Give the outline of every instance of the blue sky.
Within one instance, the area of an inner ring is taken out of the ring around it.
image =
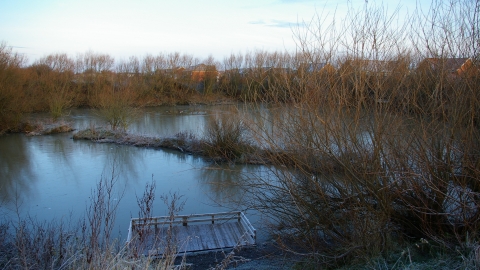
[[[0,0],[0,41],[4,41],[16,51],[25,54],[31,61],[52,53],[66,53],[72,57],[90,50],[100,53],[108,53],[117,60],[127,59],[130,55],[141,57],[148,54],[179,52],[189,54],[202,60],[211,55],[219,61],[231,54],[259,50],[273,51],[294,50],[295,44],[292,35],[292,28],[298,22],[304,20],[308,21],[320,10],[324,14],[332,14],[336,12],[339,17],[346,11],[347,3],[358,6],[365,5],[365,0],[336,1],[314,0],[246,0],[238,1],[216,0],[135,0]]]

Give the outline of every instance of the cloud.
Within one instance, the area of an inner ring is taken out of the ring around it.
[[[255,21],[252,21],[248,22],[249,24],[258,25],[266,25],[266,24],[264,20],[259,20]]]
[[[263,26],[281,28],[290,28],[295,27],[302,26],[302,24],[298,22],[295,22],[283,20],[278,20],[272,19],[274,20],[270,20],[267,22],[263,20],[250,21],[249,24],[255,25],[259,25]]]
[[[270,24],[267,26],[274,27],[285,28],[289,28],[293,27],[298,26],[298,22],[293,22],[281,20],[272,20]]]

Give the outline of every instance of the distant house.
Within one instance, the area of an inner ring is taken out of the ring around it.
[[[215,80],[218,80],[219,73],[214,65],[199,64],[199,65],[188,67],[187,71],[191,72],[191,77],[192,81],[197,82],[201,82],[207,80],[205,79],[210,79],[215,78]]]
[[[476,64],[471,58],[468,58],[460,67],[457,71],[458,75],[463,76],[471,77],[474,76],[480,76],[480,67],[477,62]]]
[[[331,64],[330,63],[326,63],[320,70],[321,73],[324,73],[331,74],[336,72],[336,68]]]
[[[437,73],[442,73],[446,74],[450,78],[456,78],[466,76],[476,76],[480,75],[480,67],[474,63],[474,61],[470,58],[425,58],[418,66],[417,71],[421,71],[425,72],[427,71]]]

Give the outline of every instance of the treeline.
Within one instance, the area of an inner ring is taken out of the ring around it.
[[[74,59],[65,54],[58,53],[45,56],[28,65],[24,56],[14,52],[3,42],[0,47],[0,130],[14,128],[24,113],[39,111],[49,111],[53,118],[59,118],[68,108],[75,107],[105,108],[114,104],[118,107],[132,107],[168,104],[187,104],[206,100],[212,96],[220,96],[244,102],[268,102],[291,103],[307,101],[321,104],[334,103],[341,107],[382,107],[397,111],[404,111],[416,114],[443,117],[452,112],[464,116],[466,121],[478,122],[480,70],[479,36],[478,5],[465,1],[446,3],[434,1],[428,13],[414,12],[399,23],[399,9],[389,13],[383,6],[366,6],[359,10],[351,9],[341,25],[335,24],[335,17],[330,24],[320,20],[323,14],[293,30],[298,46],[297,52],[276,52],[258,51],[234,54],[220,61],[210,57],[202,62],[190,55],[177,53],[147,55],[142,58],[132,56],[127,60],[117,61],[110,55],[90,51],[79,55]]]
[[[279,102],[288,103],[306,100],[320,102],[336,102],[340,106],[375,105],[409,111],[414,113],[442,115],[447,104],[466,109],[477,115],[479,109],[473,107],[472,100],[478,100],[479,66],[475,57],[450,57],[453,55],[442,55],[435,57],[414,58],[409,54],[400,54],[388,58],[374,59],[353,55],[335,59],[331,58],[312,59],[312,56],[284,53],[255,52],[245,55],[233,55],[225,60],[223,66],[217,63],[193,65],[192,57],[176,54],[169,55],[147,56],[142,59],[132,57],[127,61],[116,64],[113,58],[107,54],[85,53],[75,61],[64,54],[54,54],[41,58],[28,67],[23,66],[25,59],[9,50],[4,43],[0,48],[2,63],[0,71],[2,104],[0,112],[2,127],[10,126],[20,120],[22,113],[48,110],[54,118],[60,117],[70,107],[101,107],[115,99],[124,106],[136,106],[189,103],[194,94],[201,99],[213,94],[225,96],[236,100],[250,102]]]
[[[127,61],[115,62],[114,58],[107,54],[88,52],[78,55],[75,60],[64,54],[52,54],[41,58],[29,65],[24,64],[28,61],[24,56],[14,52],[5,43],[1,43],[0,51],[0,129],[16,128],[24,113],[46,111],[50,112],[53,118],[57,118],[64,114],[68,108],[77,107],[84,107],[101,108],[115,103],[119,106],[135,106],[187,103],[196,90],[196,85],[191,82],[195,78],[190,70],[190,76],[186,77],[187,72],[182,72],[181,68],[192,66],[193,60],[191,56],[176,54],[153,56],[147,56],[142,59],[132,57]]]
[[[445,105],[451,104],[468,109],[472,113],[478,114],[477,108],[472,108],[471,100],[478,100],[479,74],[478,55],[449,53],[437,55],[432,52],[424,53],[400,52],[379,57],[367,57],[355,54],[342,56],[326,54],[312,55],[308,53],[297,54],[257,51],[252,53],[232,55],[220,63],[211,58],[199,64],[192,56],[175,53],[167,55],[160,54],[156,56],[148,55],[143,58],[130,57],[128,61],[116,62],[110,55],[90,52],[80,55],[75,60],[64,54],[52,54],[39,59],[29,66],[25,66],[26,58],[13,52],[4,42],[0,47],[1,64],[0,68],[1,102],[0,119],[3,127],[11,126],[20,120],[23,112],[49,111],[54,118],[60,117],[70,107],[101,107],[114,100],[125,106],[138,106],[170,104],[189,104],[194,94],[201,99],[213,94],[220,95],[245,102],[275,102],[290,103],[306,100],[324,103],[335,102],[340,106],[375,105],[404,110],[419,114],[427,113],[438,115],[444,114]]]

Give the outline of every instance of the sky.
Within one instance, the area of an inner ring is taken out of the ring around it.
[[[295,44],[292,32],[299,22],[310,21],[320,10],[323,15],[334,14],[340,16],[347,10],[347,4],[361,6],[369,2],[365,0],[343,0],[337,1],[315,0],[244,0],[238,1],[222,0],[0,0],[0,42],[4,42],[16,52],[24,54],[31,61],[55,53],[65,53],[74,58],[78,54],[90,51],[109,54],[117,60],[127,59],[131,56],[143,57],[148,54],[169,53],[177,52],[192,55],[201,60],[211,56],[220,61],[232,54],[243,53],[257,50],[274,51],[295,50]]]

